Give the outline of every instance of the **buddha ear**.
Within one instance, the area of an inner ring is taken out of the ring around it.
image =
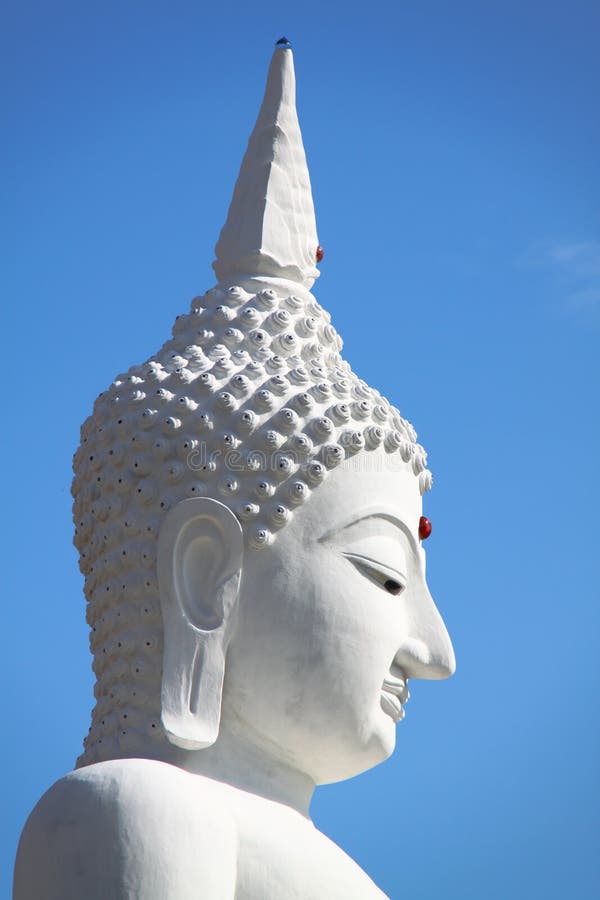
[[[219,731],[226,655],[236,611],[243,558],[243,533],[240,523],[228,507],[218,501],[206,498],[193,498],[182,501],[168,513],[161,528],[158,541],[158,575],[164,634],[163,665],[161,699],[163,725],[171,743],[186,749],[204,748],[214,743]]]

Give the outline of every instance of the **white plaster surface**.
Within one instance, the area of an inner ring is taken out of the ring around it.
[[[292,50],[275,50],[265,97],[217,251],[217,274],[226,282],[200,299],[153,361],[117,378],[82,428],[82,445],[75,459],[74,508],[97,679],[92,725],[78,769],[56,783],[35,808],[22,834],[15,872],[15,900],[189,900],[293,900],[383,897],[379,889],[342,850],[314,828],[308,814],[315,786],[351,777],[385,760],[394,749],[397,727],[404,717],[410,678],[448,678],[455,666],[451,642],[425,582],[425,554],[419,534],[423,494],[432,483],[414,429],[387,401],[357,378],[340,356],[341,342],[307,288],[312,284],[316,235],[310,187],[295,110]],[[205,440],[211,449],[239,449],[241,462],[194,468],[191,457]],[[256,450],[275,452],[259,472],[249,458]],[[227,283],[236,272],[245,276],[236,287]]]

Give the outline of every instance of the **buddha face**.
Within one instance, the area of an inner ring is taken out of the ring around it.
[[[454,654],[447,631],[430,595],[425,581],[425,553],[418,536],[421,503],[418,482],[408,467],[384,452],[358,455],[335,470],[267,550],[245,555],[236,624],[227,655],[222,714],[246,728],[257,742],[320,784],[348,778],[383,761],[394,750],[396,725],[403,718],[409,678],[446,678],[455,670]]]

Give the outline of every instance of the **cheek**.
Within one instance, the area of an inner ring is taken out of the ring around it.
[[[384,729],[387,750],[375,762],[386,757],[393,747],[394,724],[380,710],[380,691],[397,647],[397,623],[394,616],[397,600],[363,578],[346,560],[316,548],[310,555],[273,565],[247,582],[241,598],[240,625],[230,657],[233,668],[229,696],[239,713],[278,742],[302,747],[308,734],[324,753],[327,746],[334,753],[357,751],[370,743],[374,733]],[[263,585],[262,589],[252,590],[253,585]]]
[[[394,751],[396,727],[391,718],[384,713],[380,704],[382,683],[389,671],[395,652],[394,627],[385,604],[370,608],[381,599],[367,589],[357,589],[356,579],[336,571],[336,578],[331,578],[326,595],[313,585],[312,609],[319,611],[312,621],[316,624],[310,644],[303,651],[303,675],[298,680],[298,695],[292,718],[296,746],[301,746],[305,735],[311,736],[311,751],[318,751],[314,761],[314,771],[317,782],[325,782],[350,777],[383,761]]]
[[[397,646],[398,616],[394,601],[378,587],[369,583],[344,560],[316,558],[316,568],[322,568],[327,564],[328,579],[314,579],[303,584],[307,590],[298,600],[304,610],[305,638],[297,658],[302,661],[307,689],[303,694],[307,706],[312,692],[313,699],[327,697],[330,704],[334,704],[339,714],[344,710],[358,720],[370,716],[374,704],[378,707],[381,684],[390,667]]]

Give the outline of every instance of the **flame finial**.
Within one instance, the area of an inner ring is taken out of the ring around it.
[[[281,278],[310,290],[319,273],[315,265],[318,240],[310,181],[295,103],[295,78],[293,56],[288,39],[282,38],[277,43],[270,65],[264,99],[241,166],[227,218],[216,246],[216,257],[213,267],[221,285],[246,279]]]

